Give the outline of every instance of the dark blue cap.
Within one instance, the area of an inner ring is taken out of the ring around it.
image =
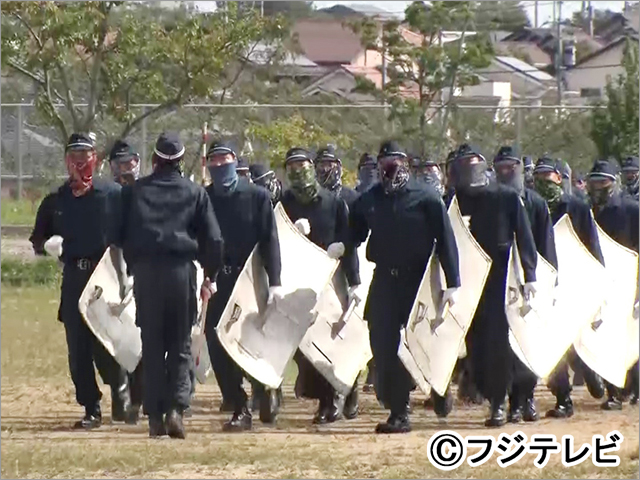
[[[366,166],[375,166],[377,163],[376,158],[372,155],[368,153],[364,153],[360,158],[358,165],[358,169],[359,168]]]
[[[126,140],[119,139],[115,141],[115,142],[109,154],[109,161],[120,162],[126,162],[134,158],[139,159],[139,156],[135,148]]]
[[[172,161],[181,159],[185,152],[185,148],[180,139],[178,134],[174,132],[164,132],[159,136],[154,150],[154,154],[161,159]]]
[[[209,147],[207,153],[207,158],[216,155],[222,155],[229,154],[236,155],[234,150],[231,145],[221,140],[217,140],[212,142]]]
[[[482,161],[486,161],[485,157],[482,154],[479,148],[475,146],[468,144],[464,143],[459,146],[455,153],[455,159],[459,159],[471,157],[478,157],[482,159]]]
[[[560,166],[558,162],[550,157],[546,156],[542,156],[544,157],[539,158],[536,164],[534,169],[534,173],[554,172],[560,174],[561,174]]]
[[[568,163],[564,161],[561,160],[557,160],[558,164],[559,170],[563,178],[568,179],[572,178],[571,177],[571,169]]]
[[[75,150],[95,150],[95,135],[91,133],[73,133],[69,138],[66,147],[66,151]]]
[[[338,161],[341,165],[341,161],[336,152],[336,148],[333,144],[329,144],[319,150],[316,156],[315,162],[322,161]]]
[[[310,152],[303,148],[298,147],[294,147],[287,152],[285,161],[285,165],[291,162],[298,161],[305,161],[303,160],[313,161],[312,156]]]
[[[498,151],[494,159],[494,164],[502,162],[513,162],[520,163],[522,162],[521,158],[520,153],[516,147],[512,146],[501,146]]]
[[[522,159],[523,164],[525,168],[525,169],[534,168],[534,164],[533,160],[531,156],[523,156]]]
[[[274,171],[268,169],[264,164],[258,163],[249,165],[249,170],[251,174],[252,179],[257,180]]]
[[[452,150],[447,154],[446,161],[448,163],[452,161],[456,158],[456,150]]]
[[[640,165],[639,160],[637,156],[629,156],[622,161],[622,171],[637,171],[640,169]]]
[[[237,165],[236,170],[247,171],[249,171],[249,164],[246,158],[240,156],[237,160]]]
[[[378,158],[397,156],[405,158],[407,157],[406,153],[402,150],[397,142],[392,140],[389,140],[382,143],[379,151]]]
[[[591,170],[588,175],[588,179],[610,179],[615,181],[618,171],[613,160],[596,160]]]

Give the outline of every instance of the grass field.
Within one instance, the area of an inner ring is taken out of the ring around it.
[[[139,426],[111,425],[108,388],[103,386],[105,426],[92,432],[75,432],[69,428],[83,413],[76,404],[68,372],[63,327],[56,319],[58,292],[53,288],[42,287],[18,288],[2,285],[1,359],[2,443],[1,472],[3,478],[152,478],[293,478],[443,478],[638,478],[638,409],[627,404],[622,412],[601,412],[598,401],[590,398],[581,387],[575,391],[576,416],[566,421],[543,420],[534,425],[508,426],[499,430],[488,430],[481,426],[486,408],[457,406],[445,424],[439,423],[432,412],[421,408],[423,395],[414,396],[413,433],[401,436],[377,436],[372,433],[375,423],[387,418],[371,394],[361,394],[361,415],[354,421],[341,421],[327,427],[313,427],[310,422],[315,406],[312,402],[294,399],[290,382],[285,388],[285,406],[275,427],[264,426],[256,419],[254,432],[236,435],[221,433],[221,426],[227,415],[218,413],[220,396],[216,384],[198,385],[192,417],[186,420],[188,436],[185,441],[148,439],[146,419]],[[474,469],[466,465],[452,472],[443,472],[431,466],[427,457],[427,442],[432,433],[444,429],[453,429],[464,435],[511,433],[521,430],[530,437],[532,433],[573,434],[577,445],[590,441],[593,434],[606,434],[615,428],[625,436],[620,452],[621,466],[608,469],[596,468],[589,459],[578,466],[566,470],[555,455],[544,469],[533,467],[534,455],[527,455],[516,465],[503,469],[496,464],[497,453],[481,467]],[[538,390],[538,404],[541,411],[551,407],[554,400],[541,385]]]
[[[42,199],[43,198],[29,199],[21,199],[3,198],[0,204],[0,220],[2,225],[33,225],[38,207]]]

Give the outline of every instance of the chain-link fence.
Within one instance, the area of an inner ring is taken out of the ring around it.
[[[165,130],[178,131],[186,145],[185,170],[199,179],[203,124],[208,123],[209,138],[224,137],[233,142],[238,150],[250,160],[271,164],[272,168],[281,167],[287,149],[293,146],[303,146],[313,151],[322,144],[331,143],[337,144],[348,178],[353,179],[357,161],[363,152],[376,153],[381,141],[387,138],[397,138],[410,153],[432,155],[442,162],[450,149],[463,142],[477,144],[489,159],[502,144],[518,145],[522,153],[536,157],[546,153],[568,161],[574,170],[586,170],[598,153],[590,137],[592,107],[521,106],[499,107],[492,105],[459,105],[450,107],[447,117],[447,128],[442,127],[445,108],[434,108],[424,126],[408,112],[394,111],[387,105],[205,105],[185,105],[156,117],[146,117],[128,137],[138,149],[143,160],[142,173],[151,172],[151,154],[158,135]],[[52,126],[43,121],[32,104],[2,104],[1,159],[2,193],[21,196],[30,191],[49,187],[65,178],[64,141]],[[113,140],[121,135],[124,127],[111,121],[98,121],[95,129],[101,157],[106,155]],[[134,115],[141,115],[154,105],[134,106]],[[109,166],[103,161],[102,174],[109,175]]]

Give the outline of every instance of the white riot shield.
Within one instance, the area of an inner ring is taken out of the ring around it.
[[[584,327],[574,345],[579,356],[589,367],[609,382],[621,388],[624,387],[628,368],[637,360],[638,337],[628,338],[630,327],[634,329],[633,308],[636,297],[638,273],[638,254],[616,243],[598,227],[598,233],[605,262],[605,272],[601,277],[604,281],[605,300],[600,313],[592,323]],[[635,342],[635,346],[630,350],[630,344]]]
[[[332,280],[323,291],[315,308],[317,316],[313,324],[306,333],[299,347],[304,355],[338,392],[346,396],[351,390],[359,373],[363,370],[372,356],[370,345],[368,325],[364,318],[364,308],[375,265],[366,259],[366,241],[357,251],[359,262],[361,283],[356,290],[356,298],[348,303],[346,279],[341,270],[337,270]]]
[[[105,348],[123,368],[130,372],[134,371],[142,355],[142,346],[140,330],[135,324],[136,312],[135,300],[131,289],[123,300],[120,299],[120,282],[112,258],[110,246],[105,253],[92,274],[78,302],[79,310],[87,326]],[[197,274],[197,285],[201,285],[203,280],[203,273],[201,268],[196,262]],[[208,364],[208,352],[205,347],[206,360],[198,363]],[[198,294],[198,312],[201,308],[201,301]]]
[[[291,359],[315,316],[314,308],[322,291],[330,281],[339,263],[328,256],[325,251],[315,245],[300,233],[287,216],[282,205],[278,204],[274,210],[280,245],[282,266],[281,278],[284,298],[267,307],[268,280],[259,255],[255,248],[247,261],[235,285],[216,330],[221,343],[232,358],[243,370],[260,382],[271,388],[278,388],[282,382],[286,366]]]
[[[554,349],[548,349],[548,338],[553,338],[561,323],[555,308],[557,273],[554,267],[538,254],[536,273],[536,293],[532,301],[526,301],[523,296],[524,275],[521,267],[521,263],[516,244],[511,249],[508,269],[505,302],[505,309],[510,328],[510,334],[509,338],[512,349],[516,354],[538,377],[546,378],[561,359],[572,340],[558,346],[554,343]],[[579,333],[579,329],[575,329],[574,338]]]
[[[401,337],[398,351],[398,355],[403,364],[422,392],[428,397],[431,392],[431,387],[421,370],[418,366],[414,357],[409,350],[408,347],[405,330],[401,330]]]
[[[444,275],[434,251],[431,257],[417,294],[405,331],[406,344],[409,352],[425,378],[438,394],[444,395],[448,386],[466,335],[474,315],[490,270],[492,261],[475,240],[464,221],[458,206],[457,199],[454,198],[449,209],[449,216],[458,247],[461,283],[457,302],[450,308],[443,309],[441,303],[444,286]]]
[[[110,246],[106,251],[88,281],[78,302],[78,308],[87,326],[105,348],[123,368],[130,372],[134,371],[142,355],[142,347],[140,331],[135,322],[135,302],[132,289],[122,301],[120,295],[120,281],[112,260]]]

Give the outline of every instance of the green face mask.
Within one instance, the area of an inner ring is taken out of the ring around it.
[[[291,169],[287,169],[287,175],[292,191],[297,199],[303,203],[308,203],[314,199],[317,196],[319,187],[316,181],[315,170],[312,164],[306,161],[303,167],[295,170]]]
[[[550,180],[534,178],[534,184],[535,190],[546,200],[548,204],[551,209],[555,208],[561,197],[563,192],[562,185],[556,183]]]

